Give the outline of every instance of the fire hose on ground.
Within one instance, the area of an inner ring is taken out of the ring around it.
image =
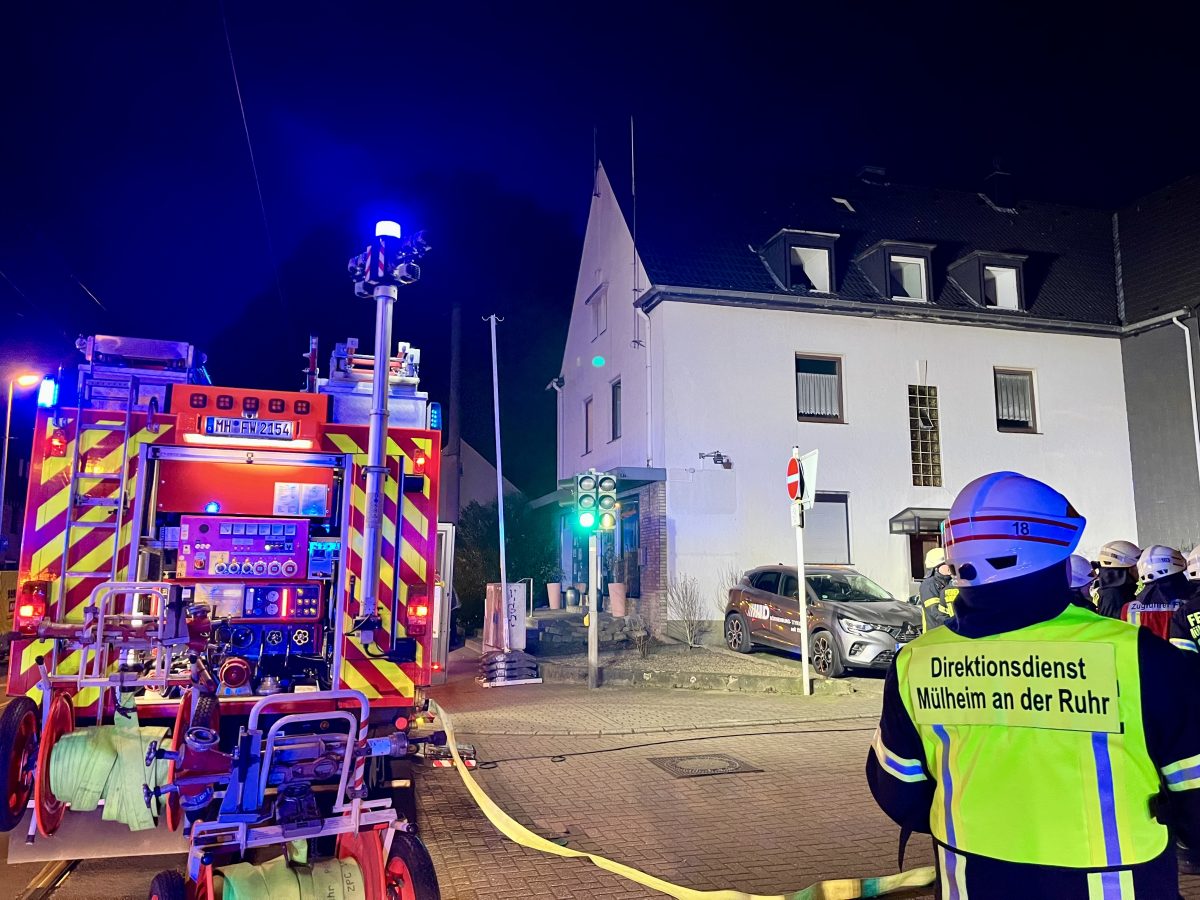
[[[733,890],[702,891],[674,884],[603,856],[562,846],[533,832],[512,818],[491,799],[467,769],[459,755],[450,717],[432,700],[430,706],[440,720],[457,770],[471,797],[490,822],[507,838],[525,847],[561,857],[587,859],[598,867],[679,900],[850,900],[879,897],[905,890],[931,886],[935,879],[935,870],[931,865],[880,877],[835,879],[823,881],[801,890],[785,894],[760,895]]]

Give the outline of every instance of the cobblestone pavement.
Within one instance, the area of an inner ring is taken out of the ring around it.
[[[878,696],[776,697],[627,689],[588,691],[577,687],[549,685],[482,690],[460,675],[436,694],[452,715],[461,740],[475,744],[480,759],[498,764],[476,772],[480,783],[508,814],[537,833],[580,850],[599,853],[667,880],[700,889],[730,888],[766,894],[797,890],[823,878],[876,875],[895,871],[898,829],[874,806],[862,769],[880,700]],[[423,778],[421,823],[447,897],[456,900],[507,900],[511,898],[657,898],[662,896],[581,861],[549,857],[507,841],[479,814],[455,771],[443,770]],[[648,761],[653,757],[729,753],[764,772],[676,779]],[[906,866],[930,864],[929,842],[918,835],[909,843]],[[1200,900],[1200,878],[1182,878],[1181,895],[1188,900]]]
[[[637,867],[664,879],[699,889],[733,888],[761,893],[792,892],[822,878],[894,872],[897,831],[872,802],[861,771],[880,702],[877,693],[842,696],[794,697],[630,689],[588,690],[564,685],[521,686],[484,690],[462,676],[462,659],[452,666],[452,682],[434,694],[452,715],[460,739],[474,744],[485,767],[476,772],[480,784],[515,819],[545,837]],[[549,857],[505,841],[476,811],[456,772],[445,770],[425,776],[421,792],[421,825],[449,897],[464,900],[525,897],[570,898],[645,898],[662,896],[581,861]],[[714,753],[731,754],[762,772],[677,779],[649,761],[654,758]],[[910,866],[929,862],[931,853],[914,841],[907,858]]]

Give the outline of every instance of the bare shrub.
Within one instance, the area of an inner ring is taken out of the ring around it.
[[[712,619],[712,603],[700,589],[696,578],[685,575],[680,575],[669,582],[667,589],[667,604],[668,618],[678,621],[683,631],[683,635],[689,649],[700,645],[701,638],[710,631]]]
[[[740,584],[744,572],[736,559],[725,563],[718,568],[716,576],[716,594],[715,601],[719,610],[723,611],[727,604],[730,590]]]
[[[652,641],[649,625],[642,615],[634,613],[627,616],[627,626],[633,638],[634,645],[641,659],[647,659]]]

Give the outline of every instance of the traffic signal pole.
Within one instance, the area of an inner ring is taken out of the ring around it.
[[[598,659],[599,627],[598,620],[599,568],[598,535],[594,530],[589,536],[589,587],[588,602],[589,614],[588,637],[588,687],[593,690],[599,686]]]

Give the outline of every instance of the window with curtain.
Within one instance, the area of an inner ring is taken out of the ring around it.
[[[1037,428],[1033,375],[1032,371],[994,369],[997,429],[1001,431],[1030,433],[1036,432]]]
[[[802,421],[829,422],[839,423],[844,421],[842,408],[841,361],[837,358],[796,355],[797,418]]]

